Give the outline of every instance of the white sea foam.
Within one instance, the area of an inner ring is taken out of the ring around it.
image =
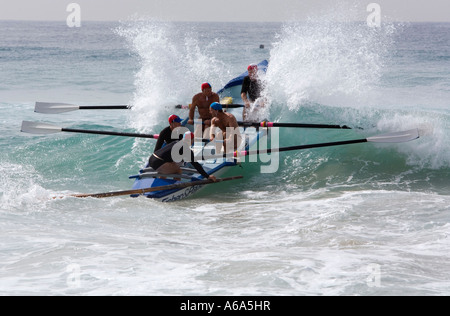
[[[30,209],[43,209],[51,196],[51,192],[42,186],[42,176],[35,172],[32,166],[27,166],[8,163],[0,163],[0,209],[7,212],[14,211],[22,211],[26,212]]]

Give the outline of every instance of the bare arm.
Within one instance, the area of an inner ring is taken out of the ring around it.
[[[247,93],[241,93],[241,97],[244,102],[245,106],[248,107],[250,106],[250,103],[247,97]]]
[[[192,100],[192,103],[189,110],[189,117],[188,124],[193,124],[194,122],[195,109],[197,105],[195,95]]]
[[[244,101],[243,116],[243,120],[246,121],[247,119],[247,109],[250,108],[250,103],[247,97],[247,93],[242,92],[241,95],[242,100]]]
[[[234,116],[230,116],[229,122],[229,126],[235,128],[239,129],[239,126],[235,117]]]
[[[210,141],[213,141],[215,137],[215,132],[217,125],[216,126],[217,118],[213,118],[214,119],[211,119],[210,136]]]

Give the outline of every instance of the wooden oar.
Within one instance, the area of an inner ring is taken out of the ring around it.
[[[133,137],[148,138],[152,138],[156,139],[160,136],[157,134],[146,134],[132,133],[116,132],[108,131],[88,130],[78,129],[64,128],[57,126],[45,123],[32,122],[28,121],[23,121],[22,124],[21,131],[23,132],[35,134],[51,134],[61,132],[83,133],[92,134],[106,135],[119,136]]]
[[[89,130],[79,129],[65,128],[45,123],[26,121],[22,122],[21,132],[29,133],[34,134],[51,134],[61,132],[81,133],[102,135],[119,136],[129,137],[158,139],[160,134],[143,134],[137,133],[117,132],[109,131]],[[195,138],[196,141],[208,143],[211,139],[199,139]],[[187,119],[183,121],[184,123]]]
[[[208,179],[183,183],[174,184],[156,187],[141,189],[130,190],[111,192],[102,193],[86,194],[79,194],[69,195],[70,197],[85,198],[89,197],[100,198],[127,195],[143,194],[151,192],[176,189],[180,189],[193,186],[211,184],[226,181],[234,180],[243,178],[243,176],[233,176],[235,177],[221,178],[215,180],[217,181],[210,180]]]
[[[391,133],[370,137],[363,139],[350,140],[334,142],[323,143],[302,145],[296,146],[277,148],[263,150],[247,151],[243,151],[226,154],[222,155],[218,155],[204,156],[203,159],[224,158],[235,158],[239,156],[244,156],[260,154],[267,154],[275,152],[283,152],[288,151],[309,149],[353,144],[370,142],[379,143],[400,143],[407,142],[420,138],[419,131],[417,128],[411,130]]]
[[[131,109],[133,106],[125,105],[103,105],[99,106],[85,105],[79,105],[64,103],[37,102],[36,101],[34,111],[38,113],[51,114],[57,114],[62,113],[79,110],[116,110]],[[223,107],[234,108],[241,108],[245,105],[237,104],[231,104],[225,105],[224,103]],[[183,105],[179,104],[174,107],[180,109],[189,109],[189,105]]]
[[[319,124],[297,123],[285,123],[269,122],[265,121],[261,122],[240,122],[239,120],[238,124],[239,126],[248,127],[285,127],[306,128],[316,128],[337,129],[351,129],[351,128],[345,125],[339,125]]]
[[[130,109],[132,106],[124,105],[114,105],[92,106],[83,106],[71,104],[62,103],[35,102],[35,112],[40,113],[51,114],[55,114],[73,111],[78,110],[113,110]]]
[[[334,142],[313,144],[270,149],[264,150],[248,151],[244,151],[240,152],[240,156],[245,156],[257,154],[265,154],[275,152],[282,152],[287,151],[308,149],[324,147],[336,146],[353,144],[369,142],[380,143],[399,143],[408,142],[419,138],[420,137],[418,129],[413,129],[407,131],[397,132],[386,134],[370,137],[363,139],[350,140]],[[236,158],[239,154],[235,151],[234,155]]]

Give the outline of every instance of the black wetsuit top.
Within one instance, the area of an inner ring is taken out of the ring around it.
[[[155,170],[157,169],[165,163],[174,162],[172,158],[172,153],[171,155],[172,148],[180,141],[171,142],[171,143],[154,152],[154,154],[150,157],[149,161],[149,165]],[[194,167],[204,178],[208,178],[209,176],[198,162],[194,161],[194,154],[192,150],[190,150],[190,162]],[[181,146],[179,153],[181,157],[183,154],[183,146]]]
[[[169,144],[175,141],[180,140],[183,138],[183,135],[179,135],[179,138],[177,139],[173,139],[172,136],[172,131],[170,128],[170,126],[169,126],[165,128],[160,132],[156,145],[155,146],[154,152],[162,148],[163,144]]]
[[[249,96],[250,101],[254,102],[256,99],[260,97],[261,89],[260,81],[258,80],[251,80],[249,76],[245,76],[243,80],[242,88],[241,89],[241,93],[248,93],[248,98]]]

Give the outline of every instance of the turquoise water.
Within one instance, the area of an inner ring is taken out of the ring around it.
[[[450,145],[449,136],[450,54],[450,24],[391,24],[375,30],[363,24],[320,21],[277,23],[161,23],[143,20],[120,23],[86,23],[80,28],[68,28],[64,23],[0,21],[0,172],[0,294],[39,294],[260,295],[393,295],[397,294],[448,295],[450,291],[448,263],[450,206]],[[208,80],[216,91],[244,70],[248,64],[269,59],[265,93],[271,104],[267,114],[273,121],[340,124],[363,128],[350,130],[280,129],[280,147],[360,138],[419,127],[422,138],[405,144],[365,144],[281,153],[277,173],[261,174],[259,164],[247,164],[241,169],[245,180],[214,185],[185,201],[163,204],[144,198],[117,197],[106,199],[51,198],[68,194],[105,192],[130,189],[133,181],[127,178],[142,167],[154,147],[154,140],[66,133],[42,136],[20,133],[22,120],[40,121],[71,128],[157,133],[162,129],[169,114],[187,115],[186,110],[173,110],[174,104],[188,104],[203,82]],[[79,111],[56,115],[34,114],[34,101],[61,102],[85,105],[132,104],[133,110],[111,111]]]

